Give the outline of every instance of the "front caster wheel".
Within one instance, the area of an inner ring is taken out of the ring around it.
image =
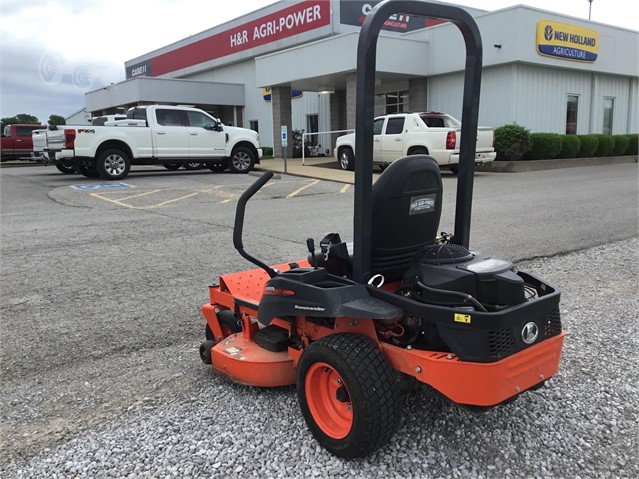
[[[212,340],[208,340],[201,343],[199,350],[200,357],[203,363],[208,365],[212,364],[211,353],[211,347],[215,346],[216,342]]]
[[[401,401],[395,373],[377,346],[368,338],[351,332],[324,337],[310,344],[300,358],[297,370],[297,395],[305,421],[318,442],[332,454],[345,458],[353,458],[366,456],[390,440],[398,425],[401,413]]]

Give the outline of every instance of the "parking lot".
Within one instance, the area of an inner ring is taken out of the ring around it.
[[[451,405],[429,389],[405,398],[403,423],[389,446],[363,461],[340,461],[319,448],[303,423],[293,388],[266,389],[241,387],[215,375],[200,363],[197,350],[205,329],[199,307],[208,300],[208,287],[219,275],[252,267],[232,249],[232,226],[237,199],[256,176],[207,171],[170,172],[156,167],[137,169],[120,184],[62,174],[50,167],[8,168],[0,169],[2,263],[0,306],[2,393],[0,473],[3,477],[229,477],[288,477],[310,475],[353,477],[493,477],[637,477],[638,364],[637,273],[638,189],[636,164],[510,174],[481,173],[476,176],[471,246],[485,253],[515,261],[562,289],[562,316],[568,333],[560,375],[538,392],[527,394],[512,404],[478,417]],[[352,185],[321,179],[279,175],[249,202],[245,232],[245,249],[270,264],[306,257],[305,238],[319,239],[330,230],[352,238]],[[441,230],[452,232],[456,177],[445,174],[445,200]],[[294,470],[282,466],[288,457],[298,464]]]

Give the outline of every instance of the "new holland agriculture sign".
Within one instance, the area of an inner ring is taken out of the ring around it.
[[[540,20],[537,25],[537,31],[536,40],[538,53],[542,55],[547,56],[583,62],[593,62],[597,59],[599,47],[599,39],[597,31],[573,25],[546,20]]]

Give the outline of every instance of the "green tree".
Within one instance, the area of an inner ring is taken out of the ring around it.
[[[1,118],[0,121],[2,125],[21,124],[38,124],[40,123],[37,117],[33,116],[34,115],[26,114],[22,113],[14,116],[15,117],[9,117]]]
[[[51,114],[48,120],[48,124],[51,125],[65,125],[66,121],[64,117],[59,115],[53,114]]]

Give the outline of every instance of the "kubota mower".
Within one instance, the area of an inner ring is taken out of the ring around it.
[[[481,409],[508,402],[526,390],[540,386],[558,370],[564,335],[560,322],[558,290],[534,276],[518,270],[510,263],[468,250],[482,53],[479,31],[472,17],[464,9],[412,0],[391,0],[379,3],[366,18],[359,37],[357,65],[356,146],[353,244],[347,244],[334,232],[323,237],[317,250],[312,239],[307,240],[308,259],[269,266],[243,250],[242,234],[246,202],[273,176],[267,172],[245,191],[238,202],[234,228],[234,246],[241,255],[259,268],[221,276],[218,284],[210,287],[210,303],[203,306],[207,339],[199,349],[203,361],[235,382],[255,386],[296,385],[300,408],[311,431],[320,444],[335,455],[348,458],[364,456],[390,440],[400,420],[400,403],[399,382],[427,383],[455,403]],[[467,48],[462,120],[461,147],[454,235],[437,234],[442,206],[442,181],[436,161],[423,154],[395,160],[372,185],[373,118],[377,37],[386,19],[397,12],[449,20],[459,27]]]

